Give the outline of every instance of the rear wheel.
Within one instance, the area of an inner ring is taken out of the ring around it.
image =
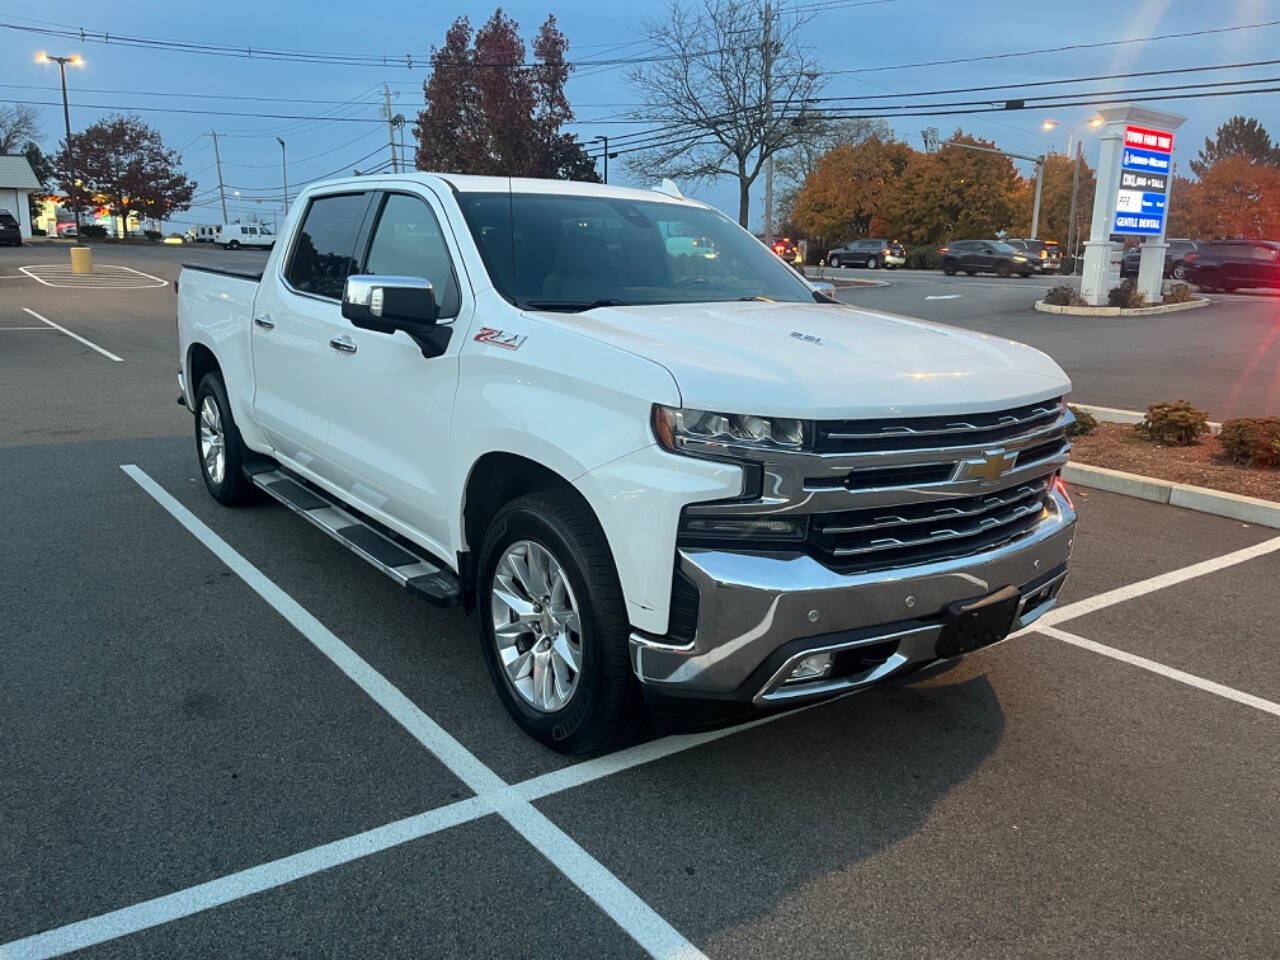
[[[499,696],[512,719],[529,735],[560,752],[576,754],[593,752],[629,733],[641,716],[639,689],[628,660],[629,623],[614,563],[602,530],[581,499],[569,491],[548,491],[520,497],[501,509],[490,524],[479,553],[477,579],[479,633],[486,665]]]
[[[976,271],[971,269],[964,270],[965,274],[972,277],[976,275]]]
[[[1171,274],[1173,279],[1181,281],[1186,280],[1186,270],[1185,265],[1181,262],[1177,262],[1173,267]]]
[[[832,255],[829,259],[829,265],[833,268],[839,268],[841,265],[841,261],[839,255]]]
[[[946,276],[954,276],[956,273],[956,266],[952,263],[944,263],[942,266],[942,270]]]
[[[195,441],[203,479],[210,494],[223,505],[236,506],[253,502],[256,498],[256,489],[242,470],[245,459],[245,449],[232,415],[225,387],[220,373],[212,372],[205,375],[198,386],[195,397]]]
[[[240,243],[236,240],[231,240],[227,246],[227,249],[232,250],[238,250],[240,247]]]

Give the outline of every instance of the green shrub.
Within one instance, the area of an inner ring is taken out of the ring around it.
[[[906,252],[906,262],[905,267],[909,269],[934,270],[940,268],[941,258],[937,245],[918,245],[907,247]]]
[[[1280,417],[1234,418],[1223,423],[1219,436],[1224,455],[1232,462],[1244,466],[1280,466]]]
[[[83,224],[78,229],[78,234],[80,238],[88,239],[95,238],[101,239],[106,237],[107,233],[106,226],[99,224]]]
[[[1149,406],[1143,423],[1134,426],[1137,433],[1148,440],[1170,446],[1186,446],[1194,444],[1199,436],[1209,431],[1206,412],[1194,407],[1186,400],[1169,403],[1159,403]]]
[[[1092,414],[1073,405],[1068,406],[1075,418],[1075,422],[1068,426],[1066,432],[1068,437],[1084,436],[1090,433],[1097,427],[1098,421]]]
[[[1108,296],[1108,302],[1110,306],[1119,307],[1126,309],[1141,307],[1145,305],[1146,301],[1145,295],[1136,289],[1136,283],[1131,280],[1125,280],[1121,285],[1110,290]]]
[[[1189,302],[1194,299],[1191,292],[1190,285],[1186,283],[1175,283],[1164,296],[1162,302],[1165,304]]]

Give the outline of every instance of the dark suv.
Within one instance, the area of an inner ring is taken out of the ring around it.
[[[828,252],[828,262],[831,267],[850,266],[864,266],[871,269],[876,269],[882,266],[892,269],[906,264],[905,248],[899,242],[876,238],[868,238],[851,242]]]
[[[1198,244],[1194,240],[1179,238],[1171,238],[1166,241],[1168,245],[1165,253],[1164,276],[1179,280],[1186,280],[1187,268],[1187,256],[1198,251]],[[1141,251],[1141,245],[1124,252],[1121,264],[1121,278],[1137,277],[1139,270]]]
[[[1060,271],[1062,264],[1060,245],[1054,241],[1031,238],[1011,238],[1004,241],[1014,248],[1026,254],[1035,272],[1040,273],[1055,273]]]
[[[949,276],[961,271],[971,276],[980,272],[992,272],[1004,278],[1016,273],[1024,278],[1033,274],[1034,268],[1027,254],[1004,242],[992,240],[958,240],[940,249],[942,271]]]
[[[22,246],[21,230],[19,222],[8,210],[0,209],[0,244],[15,246]]]
[[[1185,257],[1187,279],[1206,290],[1219,289],[1228,291],[1239,288],[1263,287],[1280,288],[1280,241],[1252,240],[1216,240],[1207,244],[1201,244],[1198,250]]]

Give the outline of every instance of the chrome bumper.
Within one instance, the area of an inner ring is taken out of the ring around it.
[[[681,548],[679,568],[699,589],[699,609],[694,641],[680,646],[637,631],[630,638],[631,665],[641,682],[656,692],[770,703],[829,694],[879,681],[910,666],[938,659],[935,646],[947,605],[1014,584],[1025,594],[1013,629],[1025,626],[1053,605],[1072,548],[1076,515],[1067,500],[1054,490],[1042,521],[1028,534],[1007,545],[967,557],[904,568],[843,576],[804,554],[750,554],[708,549]],[[893,647],[880,662],[866,670],[822,681],[788,686],[784,683],[795,661],[812,652],[853,650],[891,642]]]

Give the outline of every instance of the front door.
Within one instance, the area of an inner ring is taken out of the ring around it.
[[[329,441],[335,463],[335,481],[353,504],[402,533],[420,541],[440,555],[448,553],[450,509],[443,489],[450,465],[446,461],[458,375],[458,359],[473,307],[472,297],[453,267],[456,245],[438,200],[426,190],[410,192],[378,193],[371,214],[372,228],[360,272],[368,275],[423,277],[432,283],[440,309],[437,332],[450,334],[441,354],[426,357],[422,346],[402,330],[389,334],[357,328],[339,316],[332,335],[345,339],[352,348],[329,357],[330,430]]]
[[[355,270],[354,252],[372,195],[368,190],[313,197],[309,202],[294,244],[277,268],[264,275],[254,307],[251,329],[255,384],[255,417],[272,443],[277,455],[288,464],[323,479],[328,473],[329,392],[327,380],[335,351],[329,344],[335,322],[340,318],[340,302],[346,277]]]

